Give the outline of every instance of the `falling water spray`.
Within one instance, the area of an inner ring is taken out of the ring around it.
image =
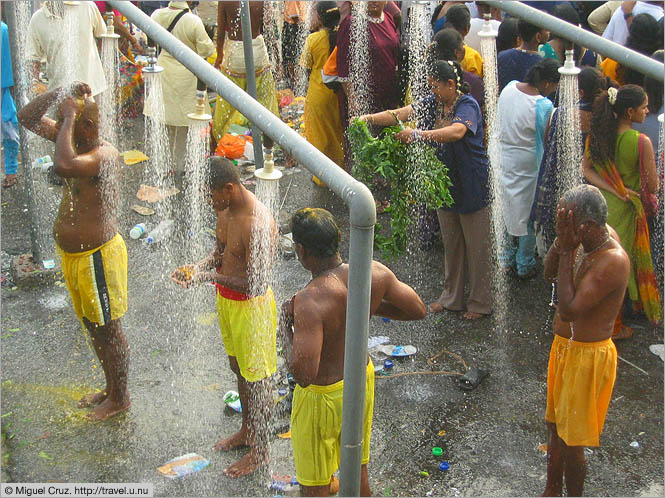
[[[558,199],[568,190],[582,183],[581,163],[582,157],[582,143],[580,123],[580,117],[578,109],[579,94],[578,83],[578,76],[581,70],[574,65],[574,53],[572,49],[565,51],[565,64],[558,69],[561,76],[559,87],[559,119],[556,136],[557,160],[559,167],[559,178],[557,195]]]

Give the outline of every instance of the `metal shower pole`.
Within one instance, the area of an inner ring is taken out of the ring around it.
[[[349,206],[350,232],[349,268],[346,327],[344,376],[344,401],[341,443],[340,496],[358,496],[360,491],[360,474],[363,436],[362,432],[364,408],[372,260],[374,226],[376,222],[376,209],[373,196],[366,186],[352,177],[273,114],[184,44],[171,35],[161,26],[129,2],[118,0],[107,0],[110,4],[143,30],[151,38],[249,119],[313,174],[318,177]]]
[[[240,0],[241,7],[240,11],[241,15],[242,32],[245,66],[247,91],[254,99],[258,101],[257,95],[256,78],[253,51],[251,23],[251,18],[249,0]],[[257,170],[263,167],[262,137],[258,127],[252,120],[250,124],[252,132],[254,155],[254,160]],[[224,32],[220,34],[224,37]]]
[[[23,172],[25,179],[24,184],[24,188],[27,200],[27,205],[30,222],[30,235],[32,256],[35,263],[41,264],[42,260],[41,248],[39,247],[38,236],[38,212],[34,197],[33,172],[29,159],[26,131],[23,126],[19,126],[21,156],[23,164]],[[13,70],[14,84],[17,97],[16,102],[18,108],[22,107],[24,97],[23,92],[27,92],[30,84],[22,81],[19,65],[17,64],[19,51],[18,42],[18,26],[16,12],[16,8],[18,8],[18,2],[2,3],[9,32],[10,44],[10,49],[13,56],[12,66]]]

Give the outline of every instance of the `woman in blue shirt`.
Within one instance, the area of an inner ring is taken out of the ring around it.
[[[454,201],[452,207],[439,209],[437,213],[439,219],[444,247],[444,286],[440,297],[428,307],[432,314],[446,309],[454,311],[466,310],[464,318],[474,320],[490,313],[492,308],[490,274],[490,247],[488,234],[490,230],[489,199],[489,163],[485,147],[483,121],[480,108],[476,100],[468,94],[469,89],[460,66],[457,62],[440,60],[432,63],[428,80],[432,94],[406,107],[360,117],[370,124],[387,126],[402,121],[416,120],[419,129],[406,128],[394,136],[404,143],[423,141],[436,148],[438,158],[447,166],[452,185],[449,191]],[[464,285],[467,278],[469,282],[469,298],[464,306]]]

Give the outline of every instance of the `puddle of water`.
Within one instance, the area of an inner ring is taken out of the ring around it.
[[[57,294],[41,298],[39,301],[42,306],[50,310],[56,310],[66,308],[68,304],[67,294]]]

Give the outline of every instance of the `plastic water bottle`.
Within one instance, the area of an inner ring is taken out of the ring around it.
[[[146,244],[150,245],[156,243],[160,242],[164,240],[169,237],[173,229],[174,221],[170,219],[166,219],[161,221],[147,236],[145,240]]]
[[[53,162],[50,156],[46,155],[47,156],[40,157],[35,159],[32,164],[33,168],[43,173],[47,173],[52,166],[53,166]]]
[[[147,228],[145,224],[141,223],[139,223],[132,228],[129,233],[130,237],[135,240],[138,239],[146,232]]]

